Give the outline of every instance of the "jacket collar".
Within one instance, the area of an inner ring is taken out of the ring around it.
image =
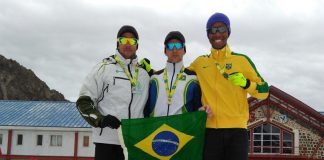
[[[181,69],[183,65],[183,61],[181,61],[177,63],[173,63],[167,62],[166,64],[166,68],[168,72],[169,73],[170,73],[174,72],[174,68],[176,73],[180,72]]]
[[[228,44],[226,44],[226,46],[221,49],[217,49],[211,48],[211,57],[214,59],[218,59],[225,58],[231,55],[231,51],[232,52]]]
[[[138,58],[136,54],[135,53],[135,58],[133,59],[126,59],[120,54],[118,50],[117,49],[115,55],[117,55],[123,64],[126,65],[130,64],[133,65],[133,66],[137,64],[138,60]]]

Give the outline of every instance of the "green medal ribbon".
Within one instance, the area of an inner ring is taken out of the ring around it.
[[[167,70],[165,68],[164,71],[164,77],[163,77],[164,79],[165,87],[168,100],[168,104],[171,105],[172,103],[172,101],[173,95],[177,86],[178,80],[181,78],[184,71],[184,67],[183,65],[180,71],[177,75],[176,82],[175,80],[174,85],[170,84],[172,85],[171,87],[171,91],[168,86]]]
[[[138,79],[139,67],[137,63],[135,66],[135,75],[133,79],[131,75],[129,72],[125,67],[125,66],[121,61],[120,59],[116,54],[115,57],[114,57],[117,62],[123,70],[126,75],[129,79],[131,83],[132,88],[134,88],[137,84]]]

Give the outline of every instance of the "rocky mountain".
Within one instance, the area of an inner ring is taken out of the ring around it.
[[[36,76],[32,70],[26,68],[15,61],[10,59],[6,59],[4,56],[0,55],[0,99],[5,100],[47,100],[60,101],[65,100],[64,95],[55,90],[49,88],[46,83],[41,80]]]

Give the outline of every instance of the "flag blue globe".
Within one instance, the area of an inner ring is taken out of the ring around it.
[[[177,151],[179,144],[179,139],[176,134],[173,133],[169,131],[163,131],[159,133],[154,137],[154,138],[152,142],[152,147],[154,151],[157,154],[161,156],[169,156],[173,154]]]

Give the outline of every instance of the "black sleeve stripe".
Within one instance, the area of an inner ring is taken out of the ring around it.
[[[103,60],[107,60],[109,63],[110,64],[117,64],[117,63],[114,59],[114,55],[112,55],[108,57]],[[114,60],[114,61],[113,62],[113,60]]]
[[[184,69],[184,73],[186,73],[188,75],[196,75],[196,72],[190,70],[186,68]]]
[[[159,74],[163,73],[164,69],[162,69],[153,73],[155,74],[153,75],[161,75]]]

